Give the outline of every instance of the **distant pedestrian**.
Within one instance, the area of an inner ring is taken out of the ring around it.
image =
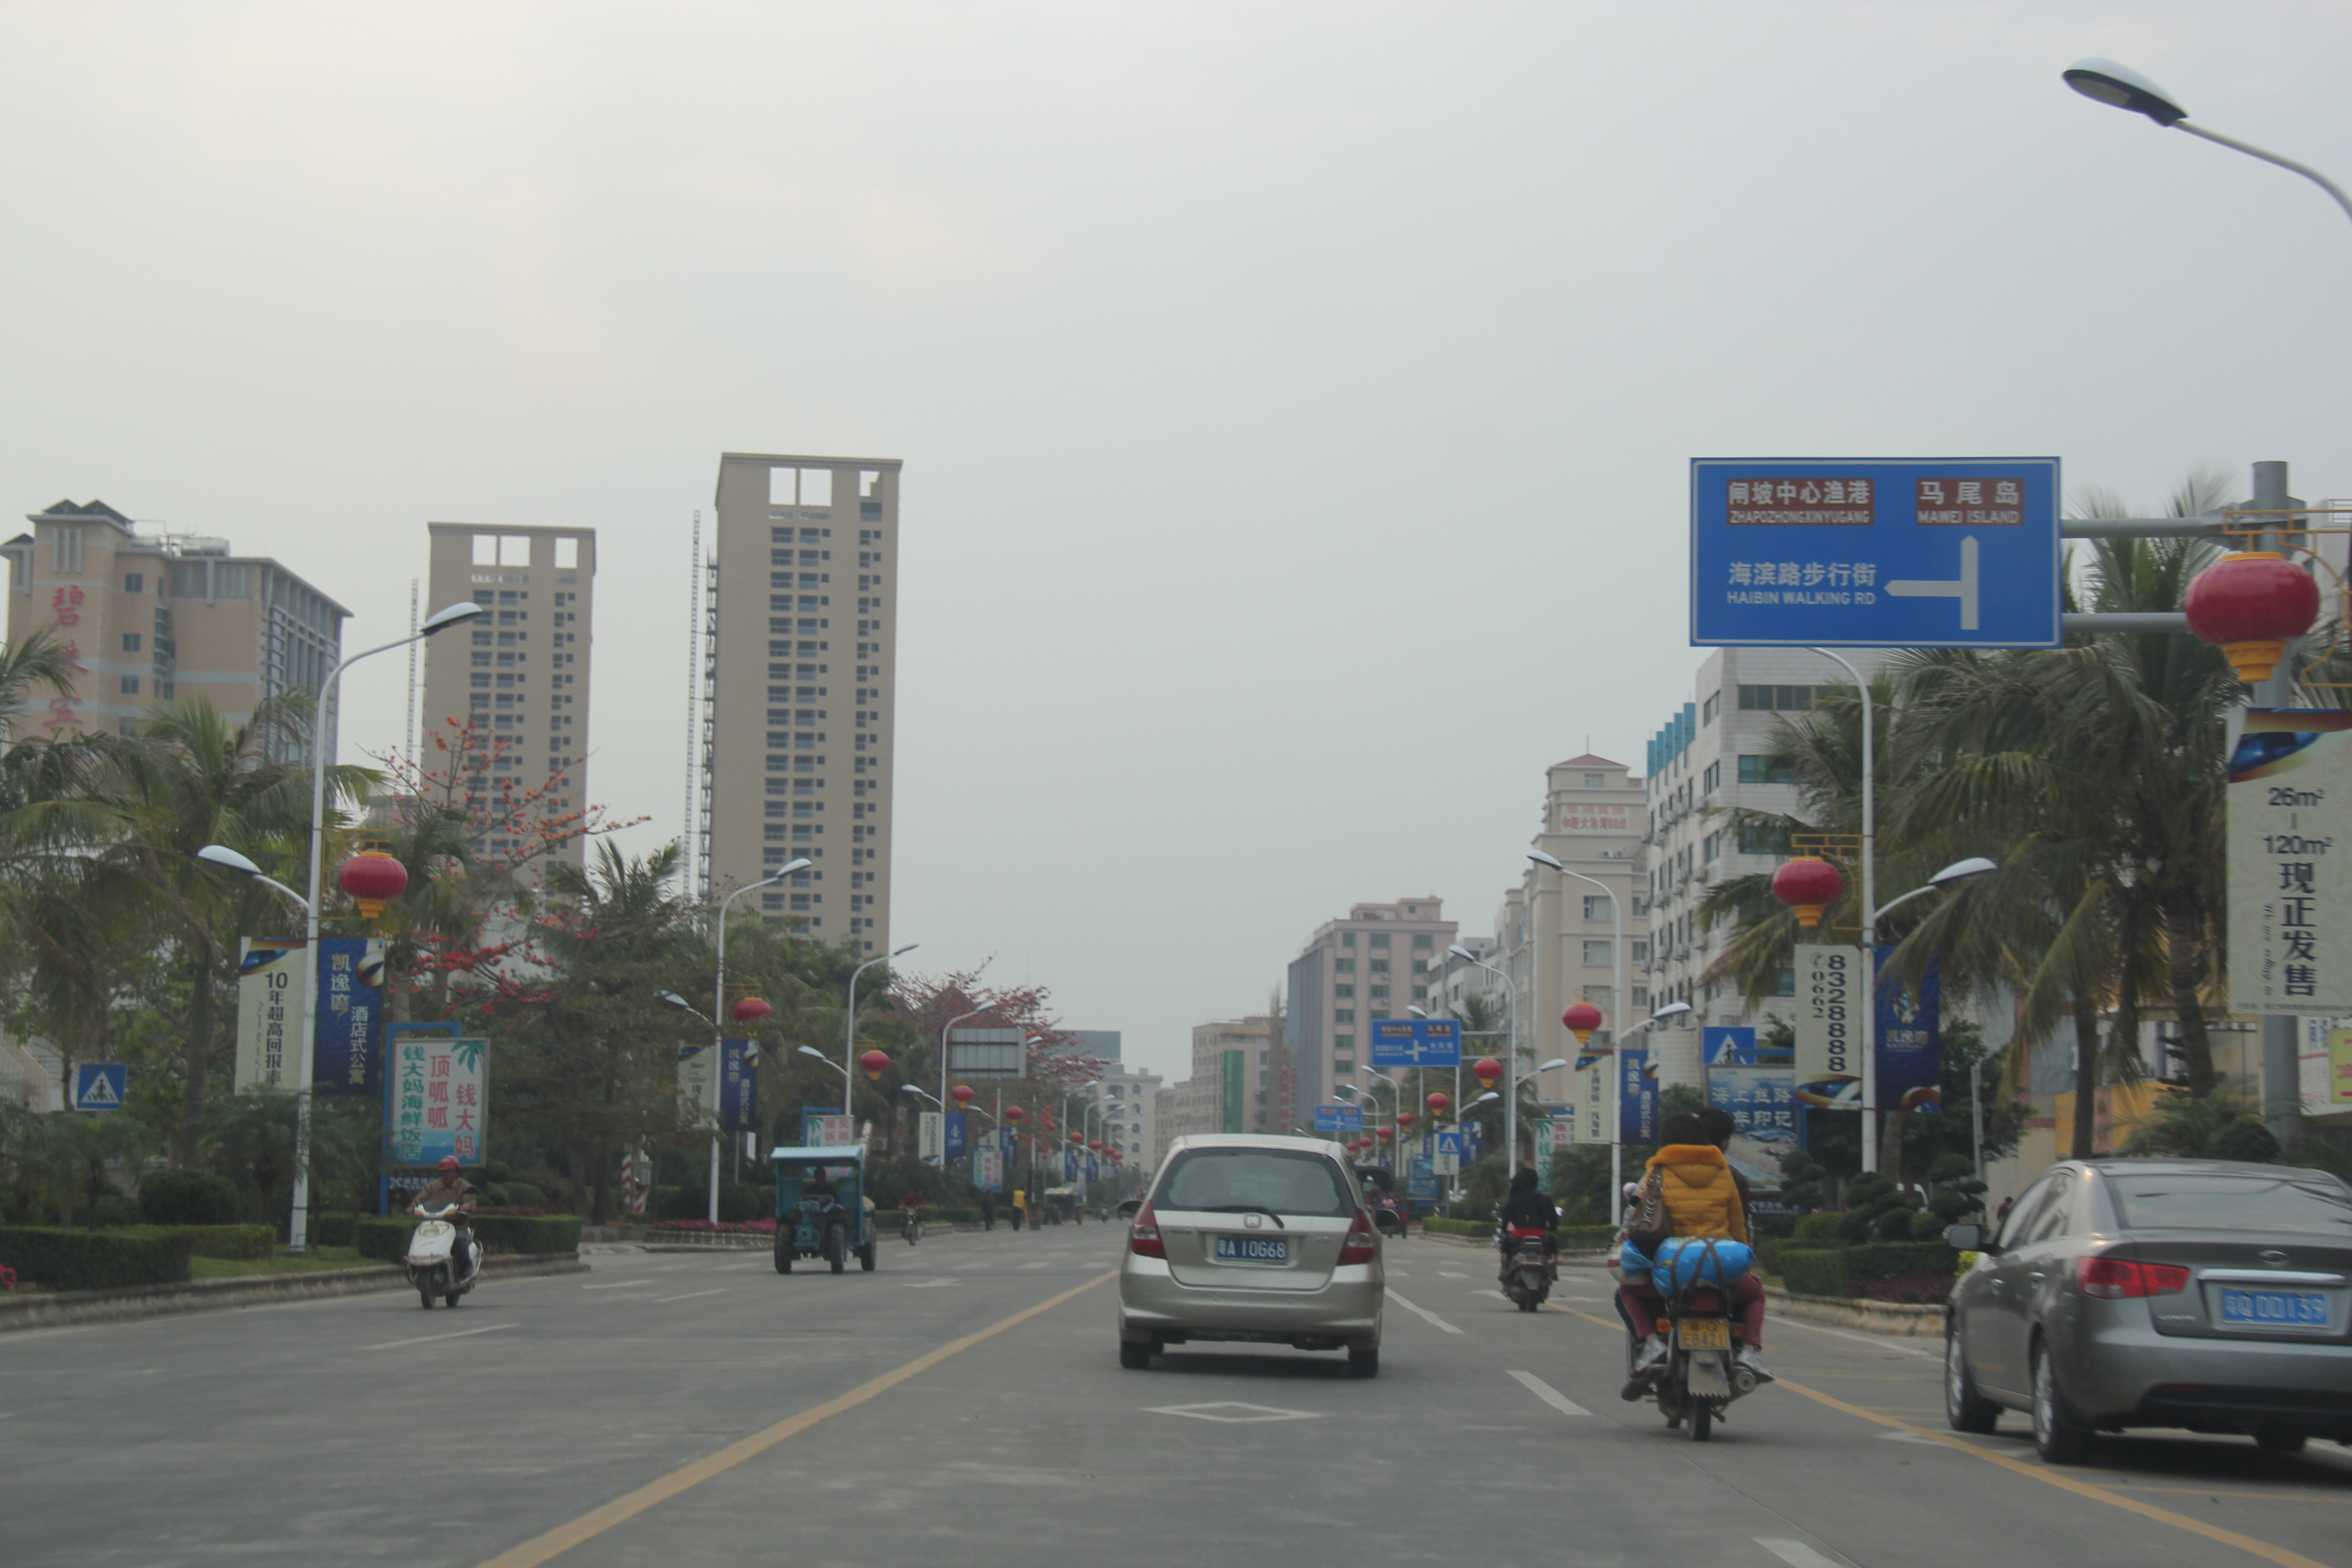
[[[1013,1227],[1017,1233],[1025,1227],[1028,1217],[1028,1205],[1025,1189],[1017,1188],[1013,1190],[1012,1202],[1013,1210]]]
[[[2014,1200],[2013,1195],[2003,1198],[1997,1208],[1994,1218],[1994,1227],[1996,1231],[2006,1220],[2011,1209]]]
[[[984,1191],[980,1194],[980,1206],[983,1223],[984,1231],[992,1231],[995,1215],[995,1199],[992,1192]]]

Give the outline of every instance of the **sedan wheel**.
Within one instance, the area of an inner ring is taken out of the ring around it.
[[[2260,1448],[2267,1452],[2286,1454],[2303,1451],[2306,1443],[2306,1434],[2279,1429],[2264,1429],[2255,1433],[2255,1439]]]
[[[1119,1360],[1121,1367],[1128,1370],[1149,1370],[1155,1346],[1150,1342],[1139,1342],[1122,1340],[1119,1343]]]
[[[1945,1379],[1945,1397],[1948,1424],[1956,1431],[1976,1434],[1988,1434],[1995,1431],[2000,1408],[1977,1392],[1957,1330],[1948,1331]]]
[[[1348,1365],[1349,1375],[1361,1380],[1378,1376],[1380,1363],[1380,1348],[1376,1345],[1369,1347],[1351,1347],[1348,1352]]]
[[[2088,1456],[2090,1433],[2074,1420],[2058,1386],[2049,1352],[2039,1344],[2034,1349],[2032,1422],[2036,1450],[2044,1461],[2055,1465],[2083,1464]]]

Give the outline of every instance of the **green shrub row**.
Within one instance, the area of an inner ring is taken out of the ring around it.
[[[577,1252],[582,1222],[576,1215],[477,1215],[469,1226],[477,1240],[495,1252],[532,1255]],[[405,1255],[411,1233],[419,1222],[411,1216],[403,1215],[387,1217],[362,1216],[353,1226],[353,1238],[362,1258],[398,1263]]]
[[[1866,1294],[1864,1287],[1877,1282],[1929,1277],[1951,1277],[1956,1271],[1958,1255],[1942,1242],[1903,1242],[1838,1247],[1808,1247],[1777,1251],[1778,1267],[1768,1266],[1793,1293],[1850,1298]]]
[[[14,1269],[20,1279],[58,1290],[100,1289],[182,1282],[188,1279],[193,1237],[187,1229],[166,1227],[131,1227],[96,1231],[55,1227],[0,1226],[0,1262]]]
[[[258,1224],[222,1224],[175,1227],[190,1237],[192,1256],[236,1260],[267,1258],[273,1254],[278,1240],[275,1226]]]

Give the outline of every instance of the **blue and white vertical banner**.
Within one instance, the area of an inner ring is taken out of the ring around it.
[[[312,1065],[312,1091],[323,1095],[380,1095],[383,1089],[384,947],[380,938],[321,938],[317,947],[315,973],[316,1034]]]
[[[1875,1028],[1876,1105],[1885,1111],[1940,1111],[1942,1089],[1940,1045],[1940,958],[1932,955],[1916,990],[1904,984],[1892,965],[1893,946],[1881,946],[1877,951],[1877,970]]]
[[[719,1114],[722,1130],[731,1132],[755,1131],[759,1125],[756,1040],[747,1038],[721,1040]]]
[[[961,1110],[946,1112],[945,1131],[945,1161],[951,1165],[968,1157],[968,1113]]]
[[[1621,1109],[1620,1142],[1653,1144],[1657,1141],[1659,1087],[1648,1069],[1650,1054],[1645,1047],[1621,1050],[1619,1072]]]

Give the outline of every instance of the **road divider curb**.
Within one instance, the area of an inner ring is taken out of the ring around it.
[[[0,1298],[0,1332],[95,1324],[298,1300],[411,1289],[401,1268],[393,1265],[371,1265],[349,1268],[205,1279],[122,1289],[45,1293]],[[490,1257],[484,1263],[485,1279],[584,1272],[589,1267],[574,1254]]]

